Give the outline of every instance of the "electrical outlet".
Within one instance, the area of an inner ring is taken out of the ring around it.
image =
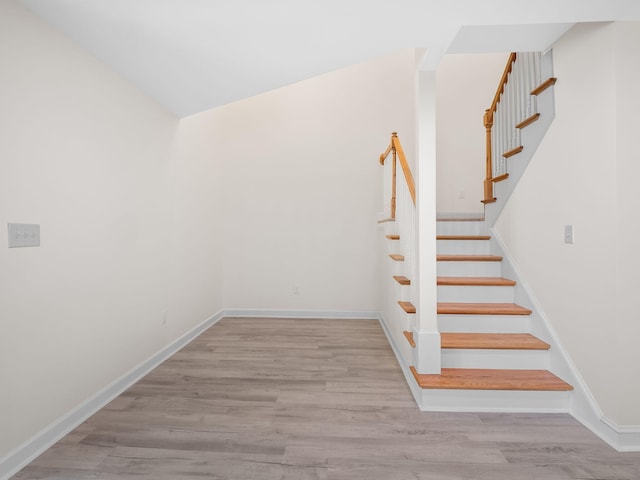
[[[298,285],[294,285],[292,289],[292,291],[294,295],[299,295],[300,293],[300,286]]]
[[[40,246],[40,224],[8,223],[8,244],[9,248],[26,247],[36,247]]]
[[[573,225],[565,225],[564,228],[564,243],[567,244],[573,244],[574,242],[574,230]]]

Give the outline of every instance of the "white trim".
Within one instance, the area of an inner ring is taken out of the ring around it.
[[[441,337],[439,331],[427,331],[414,329],[413,333],[416,346],[413,350],[412,360],[418,372],[426,374],[440,374],[442,361]],[[412,376],[412,380],[415,384],[415,380]]]
[[[516,288],[520,288],[530,305],[526,305],[535,312],[544,326],[546,332],[551,338],[545,340],[552,344],[552,349],[557,351],[564,364],[565,369],[569,378],[564,375],[566,381],[572,384],[574,388],[568,412],[577,420],[611,446],[618,451],[640,451],[640,426],[620,427],[605,417],[599,405],[569,354],[566,350],[537,298],[522,275],[513,257],[496,229],[492,227],[491,231],[492,239],[503,257],[503,264],[512,270],[504,275],[513,277],[517,282]]]
[[[393,339],[393,337],[387,327],[386,323],[382,314],[378,314],[378,319],[387,339],[404,375],[406,381],[417,405],[420,409],[421,390],[414,378],[412,373],[402,355],[400,349]]]
[[[225,310],[221,311],[210,317],[150,357],[55,421],[28,440],[8,453],[5,457],[0,460],[0,480],[6,480],[23,468],[34,459],[131,386],[218,321],[225,316]]]
[[[602,423],[612,430],[615,436],[615,449],[621,452],[636,452],[640,451],[640,426],[620,426],[605,416],[601,416],[600,420]]]
[[[290,318],[313,319],[372,319],[379,320],[380,316],[378,312],[370,311],[352,311],[306,310],[244,309],[223,309],[223,317],[245,317],[268,318]]]

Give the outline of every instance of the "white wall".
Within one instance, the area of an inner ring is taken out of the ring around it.
[[[386,148],[392,131],[398,130],[409,158],[415,157],[414,50],[407,50],[181,120],[177,119],[12,0],[0,2],[0,106],[0,224],[11,222],[40,223],[42,235],[41,248],[7,249],[6,234],[0,245],[0,425],[0,459],[222,308],[291,310],[380,311],[378,266],[382,233],[377,228],[377,213],[382,209],[380,153]]]
[[[483,182],[486,176],[485,169],[485,129],[483,123],[484,112],[491,104],[508,58],[508,53],[493,53],[489,54],[446,54],[438,66],[436,75],[437,103],[437,212],[483,213],[483,206],[480,202],[484,199]]]
[[[380,311],[378,264],[381,260],[378,248],[383,234],[377,228],[378,212],[382,211],[381,180],[383,171],[377,160],[389,144],[391,131],[397,131],[409,158],[415,158],[414,53],[411,49],[343,69],[217,109],[208,114],[211,127],[222,130],[218,154],[225,164],[225,276],[224,303],[227,308],[246,309],[361,311]],[[294,286],[299,287],[299,294],[293,294]]]
[[[168,253],[170,261],[168,270],[170,295],[167,307],[166,339],[175,338],[223,308],[223,260],[225,253],[225,239],[228,233],[224,224],[224,209],[228,202],[223,193],[223,167],[225,160],[216,149],[217,131],[202,120],[206,113],[180,119],[173,147],[170,174],[170,189],[171,223],[168,222],[170,249]]]
[[[555,88],[556,118],[497,223],[496,227],[564,345],[606,416],[619,425],[640,425],[640,383],[640,352],[634,343],[640,335],[636,307],[637,273],[640,269],[635,240],[640,232],[637,220],[640,204],[635,185],[639,172],[635,142],[640,95],[637,91],[640,74],[637,58],[640,51],[640,24],[617,24],[585,24],[572,28],[554,47],[554,71],[559,81]],[[563,244],[563,226],[572,223],[575,229],[575,245]]]
[[[0,4],[0,224],[5,233],[0,240],[0,459],[148,357],[221,308],[221,275],[216,258],[221,258],[221,248],[215,248],[219,235],[211,225],[200,227],[213,208],[218,179],[199,156],[197,145],[185,146],[187,120],[176,135],[178,120],[12,0],[4,0]],[[6,222],[40,223],[42,239],[40,248],[7,249]],[[168,309],[166,325],[162,326],[163,312]]]
[[[615,23],[616,99],[616,186],[617,208],[615,235],[616,251],[616,330],[615,347],[610,349],[617,354],[614,371],[625,371],[624,375],[618,374],[616,379],[618,394],[615,414],[611,414],[611,418],[620,425],[640,425],[640,413],[638,407],[640,400],[640,353],[636,340],[640,339],[640,325],[636,299],[638,294],[638,273],[640,269],[640,257],[638,250],[638,236],[640,232],[640,200],[638,196],[637,181],[640,176],[640,165],[638,153],[638,113],[640,109],[640,95],[638,88],[640,81],[640,23]]]

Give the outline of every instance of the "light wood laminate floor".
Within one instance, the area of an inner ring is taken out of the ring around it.
[[[420,413],[377,320],[223,319],[27,466],[14,479],[261,479],[437,480],[464,479],[485,480],[580,479],[633,480],[640,479],[640,453],[617,453],[567,414]]]

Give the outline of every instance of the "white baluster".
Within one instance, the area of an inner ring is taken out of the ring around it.
[[[500,160],[502,145],[502,125],[500,107],[498,102],[494,116],[494,129],[496,136],[496,143],[492,153],[493,159],[492,157],[494,172],[494,177],[498,176],[500,171]]]
[[[530,117],[537,113],[537,110],[535,102],[535,97],[529,94],[536,87],[535,82],[535,67],[534,56],[529,53],[527,57],[527,65],[528,73],[527,77],[529,80],[528,93],[528,111],[527,117]]]
[[[517,76],[516,91],[516,97],[517,95],[516,104],[516,124],[520,123],[524,118],[524,82],[522,65],[521,53],[518,53],[515,68]],[[521,130],[516,128],[516,145],[521,145]]]

